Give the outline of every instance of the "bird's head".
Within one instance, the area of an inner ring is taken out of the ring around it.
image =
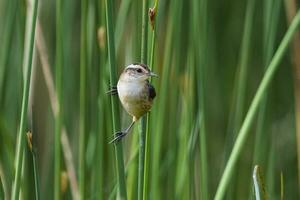
[[[138,63],[134,63],[127,66],[124,70],[121,77],[122,77],[122,80],[131,81],[144,81],[151,77],[151,76],[156,77],[158,76],[150,70],[147,65]]]

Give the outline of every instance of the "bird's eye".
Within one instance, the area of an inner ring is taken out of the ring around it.
[[[137,69],[138,74],[139,73],[142,73],[142,70],[141,69]]]

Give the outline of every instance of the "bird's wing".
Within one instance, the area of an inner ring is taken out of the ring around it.
[[[116,86],[112,86],[109,91],[106,92],[106,94],[113,95],[117,95],[118,94],[117,87]]]
[[[149,97],[152,101],[156,96],[156,92],[154,86],[152,85],[148,82],[148,87]]]

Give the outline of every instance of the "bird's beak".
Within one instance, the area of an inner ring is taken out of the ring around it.
[[[149,76],[156,77],[158,77],[158,75],[152,72],[150,72]]]

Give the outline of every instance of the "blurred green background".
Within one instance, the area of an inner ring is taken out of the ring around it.
[[[156,18],[156,35],[153,71],[159,75],[159,79],[152,80],[158,94],[149,115],[148,190],[147,199],[213,199],[223,171],[247,111],[265,71],[288,27],[287,12],[289,3],[296,2],[299,9],[300,1],[262,0],[226,0],[222,1],[214,0],[161,0],[158,4],[158,12]],[[108,143],[112,137],[112,114],[110,96],[104,93],[110,89],[104,0],[86,0],[86,21],[82,21],[82,1],[66,0],[61,2],[61,14],[59,18],[61,35],[58,43],[56,13],[57,5],[55,1],[39,0],[38,15],[26,130],[33,131],[33,144],[36,154],[41,199],[54,199],[54,142],[55,122],[52,104],[55,91],[55,67],[57,56],[57,43],[60,47],[62,74],[62,124],[69,146],[62,140],[61,165],[61,199],[74,199],[78,198],[79,135],[80,113],[79,106],[80,70],[80,54],[85,53],[86,68],[85,107],[85,170],[86,178],[84,185],[86,192],[84,199],[115,199],[117,192],[116,164],[113,145]],[[281,194],[286,199],[299,199],[299,174],[297,144],[300,145],[300,137],[296,138],[296,105],[300,103],[295,100],[295,92],[300,89],[300,85],[294,84],[295,71],[292,60],[294,55],[300,55],[300,49],[293,54],[293,49],[289,48],[278,69],[259,109],[225,195],[227,199],[255,199],[252,178],[252,172],[256,164],[260,166],[268,199],[280,199]],[[0,192],[3,188],[6,197],[10,199],[14,174],[14,164],[18,129],[20,121],[24,73],[23,58],[28,3],[23,0],[0,0],[0,184]],[[117,78],[126,65],[141,61],[142,0],[114,0],[113,5],[113,18],[116,53]],[[123,140],[123,146],[128,199],[137,199],[138,183],[138,125]],[[21,186],[21,199],[34,199],[34,185],[32,155],[26,144]],[[121,128],[126,128],[131,119],[121,107]],[[148,65],[150,61],[153,29],[148,25]],[[80,40],[82,29],[85,33],[86,46],[82,46]],[[155,3],[150,0],[148,7],[152,7]]]

